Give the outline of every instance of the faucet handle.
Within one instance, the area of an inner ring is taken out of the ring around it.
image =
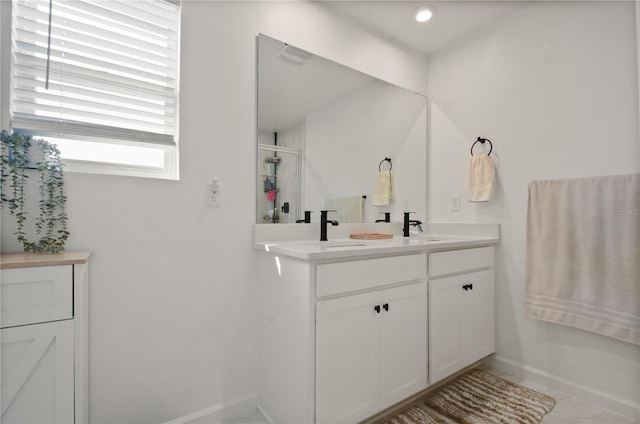
[[[390,212],[379,212],[379,214],[383,214],[385,215],[384,219],[379,219],[374,222],[386,222],[386,223],[390,222]]]
[[[311,215],[312,211],[305,210],[305,218],[296,220],[296,223],[310,223],[311,221]]]

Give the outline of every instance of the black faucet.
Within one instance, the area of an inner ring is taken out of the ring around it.
[[[336,212],[333,210],[321,210],[320,229],[321,233],[320,237],[320,241],[327,241],[327,223],[331,223],[332,226],[336,226],[339,225],[338,221],[332,220],[328,220],[327,217],[327,213],[330,212]]]
[[[409,219],[409,215],[415,212],[404,212],[404,216],[403,235],[404,237],[408,237],[410,236],[409,229],[410,225],[414,225],[419,226],[423,223],[422,222],[418,220],[411,220]]]
[[[389,223],[390,221],[390,212],[379,212],[385,214],[385,218],[383,219],[379,219],[375,221],[376,223],[381,222]]]
[[[311,211],[305,211],[305,218],[296,220],[296,223],[310,223],[311,221]]]

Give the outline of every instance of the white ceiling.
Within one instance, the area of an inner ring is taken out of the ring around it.
[[[429,54],[471,34],[480,29],[531,3],[525,0],[512,0],[490,1],[483,0],[461,1],[457,0],[411,1],[397,0],[393,1],[375,0],[334,0],[321,2],[322,4],[356,23],[369,31],[425,54]],[[435,6],[436,11],[432,19],[422,25],[414,21],[413,14],[414,10],[423,5]]]

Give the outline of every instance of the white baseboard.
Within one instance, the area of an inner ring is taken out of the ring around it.
[[[635,402],[604,392],[594,389],[582,386],[570,381],[548,373],[539,369],[516,362],[500,356],[495,355],[483,361],[492,368],[507,373],[516,377],[529,379],[563,393],[590,403],[607,410],[634,420],[640,420],[640,402]]]
[[[164,424],[200,424],[224,423],[235,417],[249,412],[256,409],[258,401],[258,393],[241,396],[226,402],[220,403],[204,409],[170,421]]]

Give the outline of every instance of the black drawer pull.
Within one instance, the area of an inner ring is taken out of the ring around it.
[[[383,307],[385,311],[389,311],[389,305],[390,304],[386,303],[382,305],[384,306]]]
[[[466,284],[462,286],[463,290],[467,291],[468,290],[473,290],[473,284]]]
[[[374,310],[378,313],[380,313],[380,305],[376,305],[375,307],[374,305]]]

